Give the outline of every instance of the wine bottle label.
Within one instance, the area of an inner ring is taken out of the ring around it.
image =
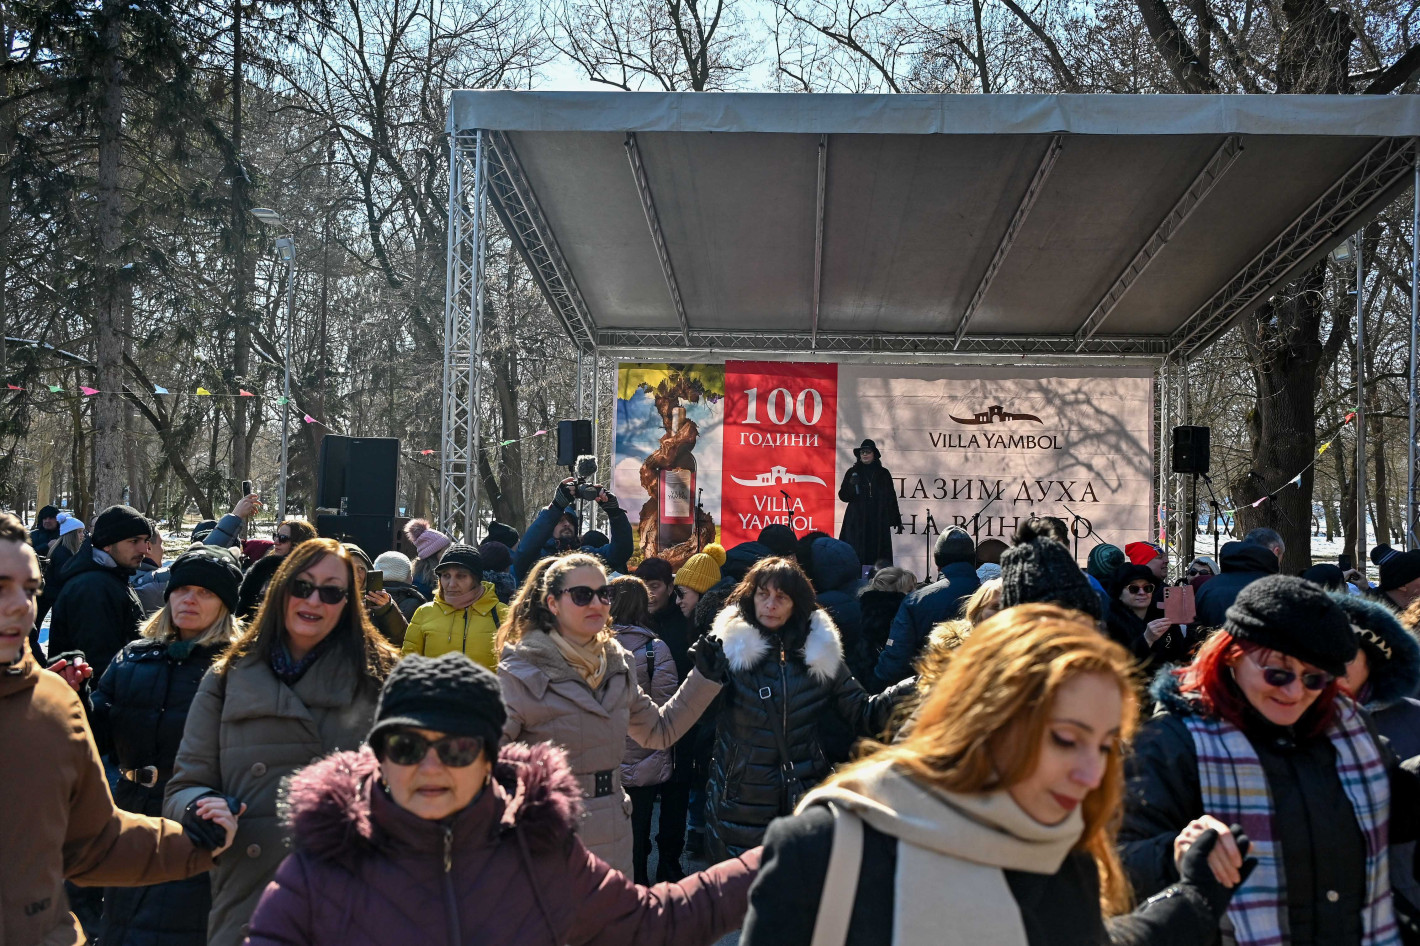
[[[686,469],[667,469],[660,472],[660,521],[674,523],[693,523],[694,472]]]

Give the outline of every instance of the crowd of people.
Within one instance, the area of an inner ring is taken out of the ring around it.
[[[1148,541],[1095,546],[1081,568],[1060,519],[1029,518],[1002,550],[953,527],[935,541],[933,581],[860,553],[889,546],[885,511],[855,525],[854,541],[775,525],[729,550],[710,543],[683,562],[632,558],[631,523],[608,491],[596,495],[611,535],[582,530],[569,480],[522,534],[494,521],[475,546],[414,519],[404,532],[415,558],[321,536],[303,519],[280,521],[269,539],[247,535],[261,500],[245,496],[224,518],[200,523],[170,560],[156,525],[127,505],[105,509],[88,525],[45,506],[31,529],[0,513],[0,723],[21,763],[1,784],[0,943],[194,946],[251,944],[709,944],[738,928],[745,946],[1197,944],[1420,944],[1420,889],[1414,863],[1420,824],[1420,552],[1377,548],[1378,586],[1330,564],[1283,576],[1281,537],[1263,528],[1189,563],[1171,586],[1165,549]],[[875,445],[866,441],[841,489],[857,502],[885,503]],[[1185,587],[1194,615],[1173,608]]]

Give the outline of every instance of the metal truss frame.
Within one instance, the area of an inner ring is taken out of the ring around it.
[[[628,132],[625,141],[625,147],[635,183],[658,259],[680,325],[683,338],[688,342],[689,324],[678,282],[664,237],[643,159],[635,133]]]

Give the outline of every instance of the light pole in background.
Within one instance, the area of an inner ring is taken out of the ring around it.
[[[283,396],[281,400],[282,429],[278,523],[286,518],[287,500],[287,485],[289,473],[289,434],[291,379],[291,342],[294,320],[294,285],[295,245],[294,236],[289,232],[275,240],[275,247],[279,258],[286,263],[286,301],[287,317],[285,337]],[[283,227],[280,214],[268,208],[254,208],[250,211],[261,223],[277,228]]]

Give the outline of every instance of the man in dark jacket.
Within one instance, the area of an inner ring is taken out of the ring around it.
[[[839,538],[853,546],[861,562],[871,565],[892,563],[893,554],[891,530],[902,531],[902,522],[897,500],[897,491],[890,472],[883,466],[874,440],[865,439],[855,453],[855,462],[845,473],[838,495],[839,500],[847,503]]]
[[[574,493],[575,479],[569,478],[560,483],[550,504],[539,512],[513,551],[513,573],[520,581],[542,557],[578,549],[579,523],[573,505],[576,499]],[[600,557],[612,571],[625,572],[633,545],[632,530],[625,511],[620,508],[614,495],[603,488],[595,499],[607,517],[611,534],[610,543],[599,547],[583,546],[579,550]]]
[[[1380,603],[1396,614],[1403,612],[1420,594],[1420,550],[1396,550],[1387,545],[1378,545],[1372,552],[1370,557],[1379,570],[1379,584],[1367,593],[1367,597]]]
[[[65,584],[52,610],[49,652],[82,651],[99,679],[112,659],[125,644],[136,638],[144,609],[127,581],[147,553],[151,523],[136,510],[126,505],[116,505],[99,514],[90,537],[64,568]]]
[[[41,555],[48,555],[50,544],[60,536],[58,517],[60,510],[52,505],[46,505],[39,510],[36,517],[37,527],[29,533],[30,542],[35,551]]]
[[[941,621],[956,617],[963,603],[980,585],[976,572],[976,550],[969,533],[956,526],[938,536],[932,555],[940,571],[939,581],[914,591],[904,600],[892,625],[889,638],[875,668],[878,688],[889,686],[912,675],[914,663],[925,645],[934,626]]]
[[[1225,543],[1220,552],[1221,574],[1205,583],[1198,592],[1196,602],[1197,624],[1203,628],[1216,628],[1223,625],[1227,611],[1243,588],[1255,581],[1279,571],[1279,559],[1273,550],[1264,545],[1248,541]]]

